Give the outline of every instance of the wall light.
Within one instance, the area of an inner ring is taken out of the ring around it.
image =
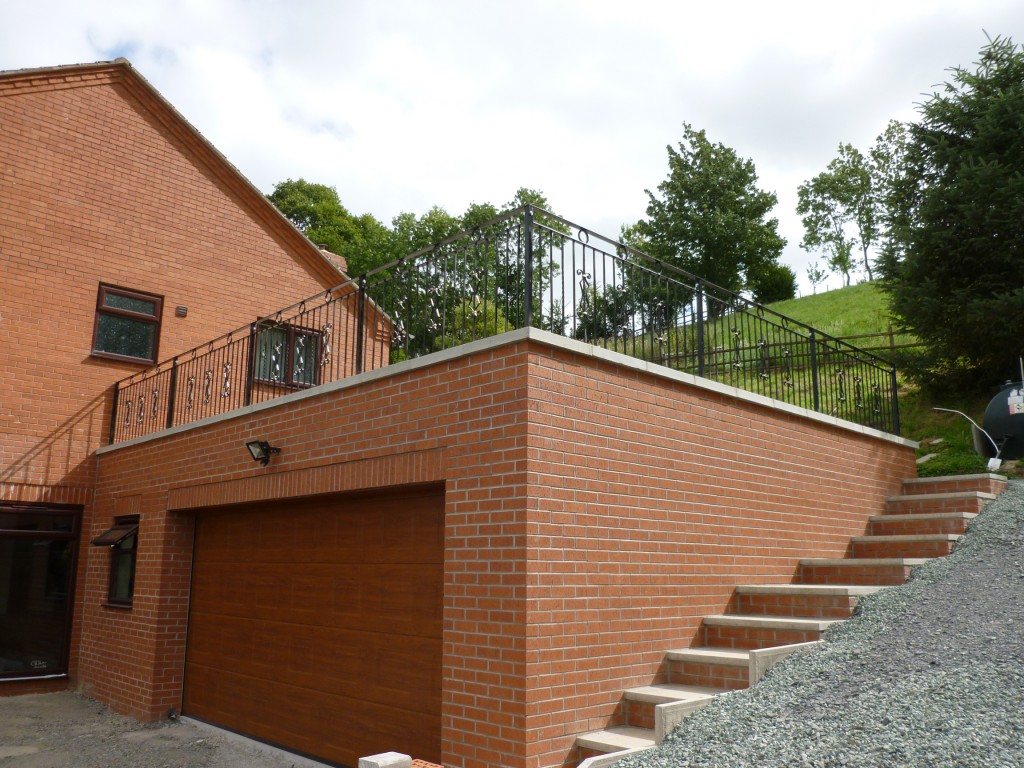
[[[245,445],[251,456],[254,461],[258,461],[262,466],[266,466],[269,462],[272,454],[280,453],[281,449],[270,445],[268,441],[261,440],[247,442]]]

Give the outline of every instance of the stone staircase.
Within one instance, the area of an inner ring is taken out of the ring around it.
[[[800,560],[795,584],[737,585],[731,604],[736,612],[705,617],[700,631],[701,645],[665,652],[664,681],[624,691],[621,724],[576,737],[579,768],[608,767],[626,754],[656,745],[686,717],[709,703],[718,694],[754,685],[769,667],[794,651],[820,641],[823,632],[833,623],[849,618],[862,596],[905,581],[913,568],[932,558],[946,555],[984,506],[1006,488],[1006,479],[998,475],[980,474],[904,481],[902,495],[888,498],[885,514],[870,517],[868,535],[852,537],[847,558],[809,558]]]

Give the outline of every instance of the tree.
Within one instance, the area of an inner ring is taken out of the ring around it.
[[[295,180],[289,179],[277,184],[268,198],[291,222],[311,240],[346,259],[350,276],[359,275],[390,260],[391,256],[391,237],[387,228],[371,215],[353,216],[342,204],[335,188],[301,179]]]
[[[797,289],[796,276],[791,268],[783,264],[773,263],[762,268],[757,274],[749,287],[756,302],[764,304],[795,298]]]
[[[1017,359],[1024,351],[1020,322],[1024,315],[1024,130],[1024,50],[1009,39],[996,37],[983,46],[975,69],[953,68],[949,82],[919,107],[919,121],[908,124],[905,150],[896,183],[888,196],[892,258],[885,265],[886,288],[896,317],[927,346],[928,358],[918,370],[924,381],[941,380],[960,387],[990,385],[1017,372]]]
[[[819,262],[816,261],[808,265],[806,272],[808,279],[812,285],[812,290],[816,295],[816,286],[824,281],[828,274],[820,268]]]
[[[629,332],[632,313],[628,291],[623,285],[605,284],[601,290],[584,290],[576,308],[576,318],[574,334],[577,339],[592,342],[599,339],[612,339]]]
[[[699,131],[684,123],[683,138],[677,148],[667,147],[670,174],[658,187],[658,196],[648,190],[647,219],[639,222],[632,228],[636,236],[645,242],[652,256],[690,272],[705,280],[737,293],[747,287],[749,280],[765,265],[777,262],[786,241],[777,233],[778,220],[767,216],[777,202],[776,194],[757,189],[757,177],[753,161],[740,158],[734,150],[720,143],[712,145],[703,130]]]
[[[900,257],[898,251],[899,241],[892,236],[893,232],[904,227],[901,216],[909,212],[913,206],[900,202],[913,197],[914,192],[902,173],[907,161],[908,143],[908,125],[891,119],[884,131],[876,138],[876,142],[870,152],[871,160],[872,184],[878,207],[879,242],[880,248],[877,265],[881,274],[886,274]]]
[[[841,144],[838,149],[838,156],[828,163],[827,169],[799,187],[797,213],[802,216],[805,232],[801,247],[809,251],[821,250],[825,252],[828,265],[834,270],[843,274],[845,284],[850,285],[850,273],[853,267],[852,250],[858,244],[862,252],[863,266],[869,281],[873,279],[869,251],[878,237],[877,204],[873,189],[870,164],[859,150],[848,144]]]
[[[421,249],[438,243],[462,231],[463,225],[460,218],[452,215],[439,206],[433,206],[428,212],[419,217],[409,212],[400,213],[392,219],[392,254],[396,259]]]

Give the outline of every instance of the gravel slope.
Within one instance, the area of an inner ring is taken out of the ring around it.
[[[918,568],[908,583],[862,600],[855,618],[830,629],[825,644],[793,656],[771,670],[755,689],[728,694],[687,720],[660,746],[617,762],[618,768],[833,768],[838,767],[1007,768],[1024,766],[1024,481],[1011,481],[1009,489],[982,512],[951,555]]]

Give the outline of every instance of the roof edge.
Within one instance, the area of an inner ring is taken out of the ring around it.
[[[199,131],[123,56],[114,60],[28,69],[0,71],[0,99],[6,94],[1,86],[51,78],[109,74],[113,82],[121,85],[151,113],[164,127],[191,151],[232,191],[254,216],[292,248],[326,289],[348,280],[348,275],[321,252],[320,248],[295,227],[238,168]],[[83,87],[106,82],[69,79],[65,87]]]

